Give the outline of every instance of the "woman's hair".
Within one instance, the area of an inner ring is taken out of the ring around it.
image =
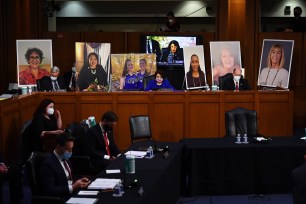
[[[95,57],[97,60],[98,62],[99,57],[98,59],[98,54],[97,54],[93,52],[89,53],[87,58],[87,62],[89,65],[89,60],[91,56],[95,56]]]
[[[190,58],[190,67],[189,71],[192,72],[192,67],[191,63],[192,57],[196,56],[199,60],[199,58],[198,55],[194,54],[192,54]],[[200,65],[199,63],[199,65],[198,72],[202,72]]]
[[[178,42],[179,41],[173,40],[169,43],[168,48],[169,52],[171,49],[171,44],[174,44],[177,48],[176,52],[178,52],[180,48],[180,46]]]
[[[45,110],[48,105],[52,103],[54,103],[54,101],[50,99],[46,98],[44,99],[43,99],[37,108],[33,115],[34,117],[44,114],[46,110]]]
[[[25,58],[27,61],[28,62],[29,62],[31,54],[34,53],[38,54],[40,58],[40,61],[41,63],[44,57],[43,56],[43,52],[38,48],[28,48],[28,49],[25,54]]]
[[[157,70],[154,75],[155,75],[155,79],[158,73],[159,74],[160,74],[163,79],[165,79],[165,75],[161,70]]]
[[[125,77],[126,76],[128,72],[127,67],[127,63],[132,61],[130,60],[132,59],[127,59],[126,58],[125,63],[123,68],[122,77]]]
[[[283,46],[280,44],[273,44],[270,49],[268,56],[267,62],[267,66],[270,68],[271,66],[272,68],[271,55],[275,48],[276,49],[280,49],[281,51],[281,59],[280,59],[278,67],[281,68],[285,67],[284,66],[285,61],[284,50]]]

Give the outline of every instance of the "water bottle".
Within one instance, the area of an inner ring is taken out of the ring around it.
[[[120,184],[118,183],[114,188],[114,193],[112,195],[115,197],[121,197],[123,193],[122,193]]]
[[[236,142],[234,143],[238,144],[241,144],[241,137],[239,133],[238,133],[236,138],[237,138]]]
[[[153,150],[152,146],[149,146],[147,150],[146,157],[147,158],[152,158],[153,156]]]
[[[32,92],[32,87],[30,85],[28,88],[28,93],[31,94]]]
[[[244,134],[243,139],[244,139],[243,143],[246,144],[248,144],[248,139],[247,134]]]

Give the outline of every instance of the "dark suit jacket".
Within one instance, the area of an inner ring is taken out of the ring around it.
[[[87,130],[86,136],[88,148],[87,149],[92,162],[96,169],[101,170],[107,166],[110,162],[109,160],[104,159],[104,156],[108,154],[107,153],[105,144],[101,128],[100,127],[99,123],[96,124],[96,125]],[[116,156],[121,153],[120,152],[116,144],[115,143],[113,136],[113,132],[111,131],[112,132],[108,132],[109,146],[111,156]]]
[[[225,80],[223,86],[223,90],[235,90],[235,84],[233,78],[233,76]],[[245,79],[241,77],[241,79],[239,81],[239,90],[250,90],[250,87],[248,83]]]
[[[41,166],[39,174],[40,186],[42,187],[42,191],[45,195],[56,196],[61,196],[61,197],[70,195],[69,191],[68,182],[65,172],[61,164],[54,153],[54,152],[50,154],[50,155],[43,163]],[[72,171],[70,163],[68,163],[70,167]],[[72,174],[73,176],[73,171]]]
[[[41,78],[38,83],[40,84],[38,88],[38,91],[52,91],[53,89],[53,87],[51,79],[49,76],[45,76]],[[63,78],[60,76],[59,75],[57,79],[60,89],[66,89],[66,88]]]
[[[294,204],[306,204],[306,160],[302,165],[296,168],[292,171],[293,190],[293,192],[292,192]]]

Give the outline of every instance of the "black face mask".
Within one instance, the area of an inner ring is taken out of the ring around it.
[[[103,125],[103,129],[107,132],[109,132],[113,130],[113,128],[108,125]]]

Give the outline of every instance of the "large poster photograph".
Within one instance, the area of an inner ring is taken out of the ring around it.
[[[77,74],[77,86],[80,91],[110,91],[110,77],[111,69],[110,65],[111,43],[102,43],[80,42],[76,42],[75,46],[76,50],[75,52],[76,58],[75,66]]]
[[[258,85],[260,86],[277,87],[288,88],[291,68],[291,64],[294,44],[294,40],[284,40],[268,39],[264,39],[263,42],[261,58],[259,71],[258,78]]]
[[[134,54],[111,54],[112,78],[112,91],[127,90],[144,90],[144,78],[155,74],[156,70],[156,54],[138,54],[132,53]]]
[[[198,89],[203,88],[206,84],[205,62],[204,59],[204,49],[202,45],[200,46],[191,46],[185,47],[183,48],[184,52],[184,58],[185,60],[184,65],[185,71],[186,85],[186,89]]]
[[[214,85],[218,85],[219,83],[218,81],[220,76],[223,76],[228,73],[233,73],[234,68],[242,68],[241,59],[240,42],[238,41],[219,41],[217,42],[210,42],[211,66],[212,64],[212,81]]]
[[[16,40],[17,62],[18,87],[32,86],[36,86],[36,80],[40,79],[45,76],[50,76],[50,70],[53,65],[52,60],[52,40]]]

